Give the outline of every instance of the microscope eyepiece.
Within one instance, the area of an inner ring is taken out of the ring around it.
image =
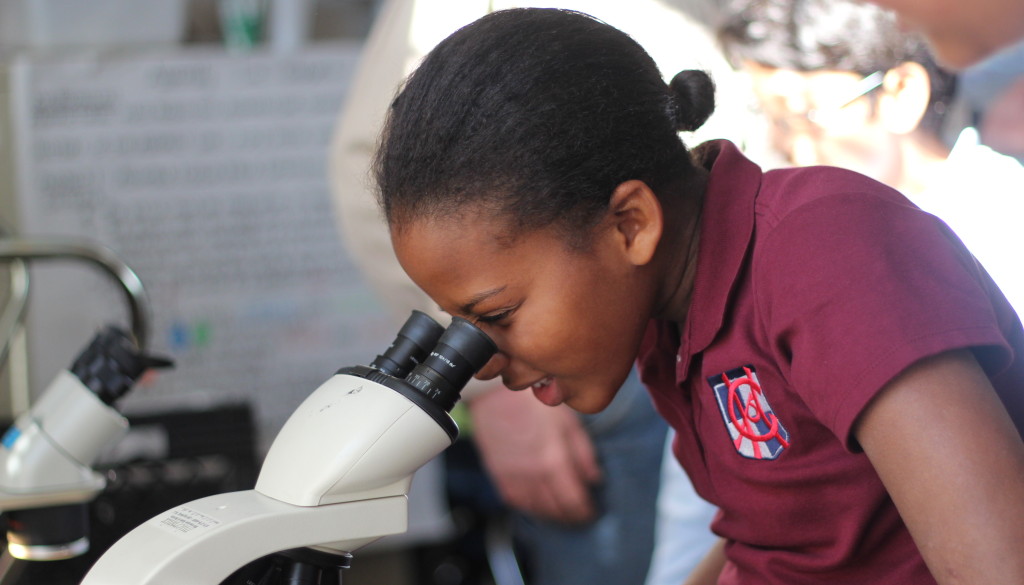
[[[386,374],[399,378],[405,378],[416,365],[421,363],[441,337],[445,329],[431,317],[422,312],[414,310],[397,335],[395,339],[384,353],[376,357],[370,366]]]
[[[70,368],[71,372],[106,404],[111,406],[132,387],[139,377],[148,369],[169,367],[173,365],[171,361],[164,358],[147,354],[140,349],[124,330],[114,326],[108,326],[97,334],[86,349],[79,354]]]
[[[361,377],[393,389],[412,401],[433,417],[454,439],[457,435],[457,428],[449,415],[466,383],[486,364],[497,351],[497,346],[484,332],[463,318],[455,317],[446,329],[426,315],[415,310],[391,346],[368,366],[352,366],[339,369],[336,373]]]
[[[406,378],[407,382],[445,410],[450,411],[458,399],[462,389],[472,376],[482,368],[497,351],[497,346],[485,333],[468,321],[459,317],[455,317],[426,359],[414,367],[412,371]]]

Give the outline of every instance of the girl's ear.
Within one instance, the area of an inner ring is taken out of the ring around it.
[[[904,62],[886,72],[882,85],[883,91],[879,100],[879,119],[886,129],[893,134],[908,134],[917,128],[927,109],[931,93],[930,81],[927,71],[921,64],[914,62]]]
[[[638,180],[629,180],[619,185],[612,193],[609,206],[615,243],[629,262],[637,266],[645,265],[651,261],[661,237],[664,224],[663,210],[660,202],[655,194],[646,183]]]

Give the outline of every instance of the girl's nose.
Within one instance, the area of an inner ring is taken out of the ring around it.
[[[489,361],[483,366],[475,376],[478,380],[489,380],[498,376],[509,364],[509,358],[499,351],[493,355]]]

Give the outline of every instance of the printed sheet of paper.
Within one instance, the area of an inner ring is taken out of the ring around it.
[[[137,273],[147,289],[152,310],[150,348],[173,358],[178,366],[128,394],[123,405],[128,412],[238,399],[250,401],[256,409],[264,449],[299,402],[341,366],[366,363],[387,346],[397,328],[375,299],[341,247],[326,180],[327,144],[358,57],[358,46],[330,44],[286,56],[261,53],[238,55],[212,50],[19,58],[10,70],[16,137],[19,223],[21,234],[89,237],[111,249]],[[120,290],[107,275],[83,263],[50,261],[34,264],[29,348],[35,393],[75,356],[104,323],[129,324]]]

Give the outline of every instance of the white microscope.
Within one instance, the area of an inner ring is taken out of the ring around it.
[[[117,411],[115,402],[150,368],[170,366],[170,361],[147,355],[144,350],[148,329],[148,309],[145,292],[136,274],[111,251],[93,242],[61,238],[0,237],[0,261],[11,265],[10,289],[0,322],[0,361],[7,359],[10,343],[23,323],[30,283],[24,261],[61,259],[86,262],[105,271],[122,286],[132,317],[132,334],[113,326],[100,331],[67,369],[61,370],[31,407],[19,415],[0,440],[0,509],[7,523],[7,548],[0,557],[0,584],[16,579],[20,570],[19,561],[44,561],[68,559],[83,554],[89,548],[87,504],[105,488],[105,478],[92,468],[99,456],[128,429],[128,420]]]
[[[225,583],[243,585],[329,585],[341,582],[341,570],[348,567],[352,552],[384,536],[407,530],[407,494],[414,472],[453,443],[459,430],[449,414],[465,384],[497,352],[494,343],[470,322],[456,317],[446,330],[422,312],[414,312],[389,348],[368,366],[344,367],[299,405],[275,439],[264,462],[255,489],[209,496],[172,509],[143,523],[112,546],[92,567],[81,585],[197,585]]]

